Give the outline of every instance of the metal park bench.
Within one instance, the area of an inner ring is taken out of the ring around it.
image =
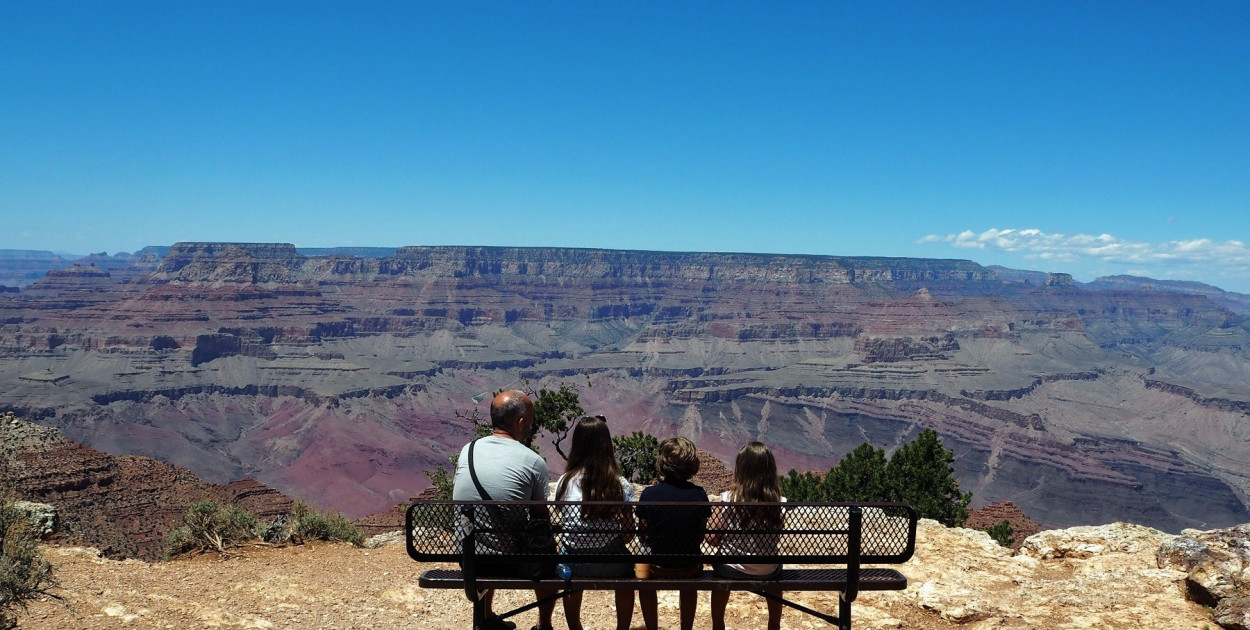
[[[722,522],[717,515],[731,518],[762,509],[784,509],[782,529],[705,529],[707,533],[738,537],[737,549],[752,549],[740,541],[763,541],[751,555],[728,555],[703,541],[697,554],[656,553],[654,549],[668,548],[663,536],[686,536],[689,542],[690,532],[644,532],[632,514],[638,503],[623,502],[581,503],[560,502],[416,501],[406,511],[406,540],[409,557],[422,562],[460,563],[461,568],[431,568],[420,574],[419,585],[424,588],[462,589],[474,606],[474,628],[480,628],[486,613],[481,597],[486,589],[556,589],[555,600],[579,590],[667,590],[750,591],[816,617],[843,630],[851,629],[851,606],[860,591],[903,590],[908,579],[895,569],[864,566],[905,563],[914,553],[917,522],[916,510],[906,504],[760,503],[647,503],[667,509],[697,506],[714,510],[709,523]],[[552,577],[540,579],[478,576],[475,566],[484,559],[494,563],[570,562],[641,563],[669,565],[716,563],[780,563],[785,565],[779,579],[723,579],[706,570],[692,579],[641,579],[634,577]],[[528,553],[515,551],[527,514],[547,512],[558,547],[557,553]],[[825,614],[784,598],[784,591],[839,591],[838,615]],[[618,525],[594,529],[567,515],[588,505],[613,508],[626,515]],[[596,536],[605,543],[623,538],[629,541],[624,550],[568,556],[561,552],[569,535],[579,536],[578,548],[592,546]],[[498,615],[504,619],[538,606],[533,603]]]

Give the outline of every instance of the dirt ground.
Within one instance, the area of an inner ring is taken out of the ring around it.
[[[471,607],[459,590],[424,590],[415,585],[420,572],[433,566],[409,560],[401,543],[368,550],[338,543],[319,543],[285,548],[249,547],[227,558],[205,555],[159,563],[106,560],[90,549],[75,547],[46,547],[44,554],[55,565],[64,602],[48,600],[32,604],[28,612],[19,616],[20,629],[87,630],[153,628],[325,628],[374,630],[471,628]],[[858,627],[954,628],[936,615],[917,610],[890,610],[887,616],[870,607],[856,608],[855,620]],[[743,593],[732,596],[727,617],[727,627],[742,630],[765,627],[766,612],[762,599]],[[582,609],[585,628],[613,629],[615,616],[611,592],[588,592]],[[661,627],[677,627],[677,593],[660,593]],[[816,619],[788,610],[782,627],[789,629],[830,627]],[[836,594],[797,594],[805,604],[829,612],[836,612]],[[497,595],[496,609],[525,603],[527,592],[502,592]],[[702,593],[697,628],[709,628],[708,593]],[[536,624],[536,612],[530,611],[514,619],[521,630]],[[640,612],[635,608],[632,629],[644,629]],[[555,628],[565,628],[563,615],[557,606]]]

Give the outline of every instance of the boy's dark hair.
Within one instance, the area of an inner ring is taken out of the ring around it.
[[[657,456],[657,471],[662,479],[686,481],[692,478],[701,469],[695,445],[689,439],[682,437],[668,438],[660,443]]]

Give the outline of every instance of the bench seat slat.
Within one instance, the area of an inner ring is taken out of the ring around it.
[[[558,579],[531,580],[516,578],[500,578],[480,577],[475,581],[479,589],[512,589],[542,587],[553,588],[571,587],[584,590],[646,589],[671,590],[685,589],[726,591],[737,590],[760,590],[768,588],[779,588],[785,591],[841,591],[846,587],[847,573],[845,569],[823,568],[784,569],[780,580],[727,580],[714,576],[711,570],[704,570],[699,577],[682,579],[655,579],[639,580],[633,577],[611,578],[590,577],[584,578],[575,577],[569,581]],[[865,591],[903,590],[907,585],[907,578],[896,570],[881,568],[861,568],[859,589]],[[420,575],[419,584],[422,588],[464,589],[463,572],[459,569],[439,568],[425,571]]]

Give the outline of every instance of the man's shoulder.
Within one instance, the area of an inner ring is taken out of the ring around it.
[[[489,435],[479,439],[480,448],[505,451],[515,451],[519,452],[523,451],[533,453],[530,449],[520,442],[514,439],[493,435]]]
[[[536,468],[540,466],[545,473],[547,469],[546,462],[541,456],[530,448],[517,440],[491,436],[482,439],[485,448],[491,452],[491,456],[500,460],[507,468],[527,467]]]

